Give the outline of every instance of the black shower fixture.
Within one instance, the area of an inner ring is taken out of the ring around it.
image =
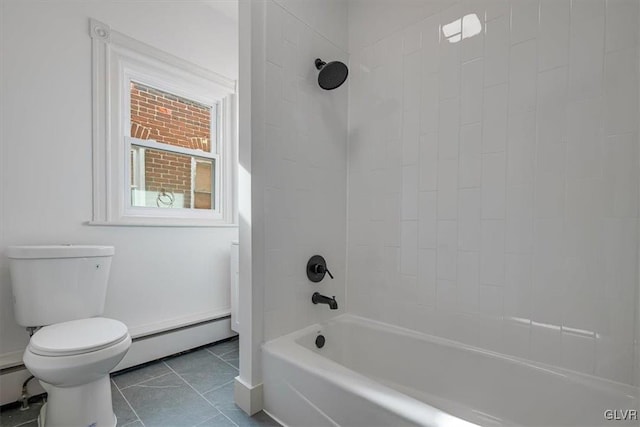
[[[334,278],[332,274],[327,267],[326,261],[323,256],[317,255],[313,255],[309,260],[306,267],[306,272],[308,277],[310,281],[317,283],[323,280],[327,273],[332,280]]]
[[[325,90],[332,90],[338,88],[346,81],[348,74],[348,67],[343,63],[339,61],[335,61],[327,63],[318,58],[315,61],[315,66],[320,72],[318,76],[318,83],[321,88]]]

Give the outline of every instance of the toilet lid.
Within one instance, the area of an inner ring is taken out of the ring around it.
[[[46,356],[66,356],[86,353],[99,350],[110,346],[124,339],[128,334],[127,326],[119,321],[106,318],[89,318],[59,323],[44,327],[34,334],[30,340],[29,349],[36,354]]]

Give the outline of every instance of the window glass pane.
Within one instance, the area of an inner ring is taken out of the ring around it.
[[[194,200],[193,207],[196,209],[213,209],[213,200],[212,196],[213,192],[213,162],[209,160],[195,160],[194,181]]]
[[[131,206],[138,207],[178,208],[214,209],[214,192],[215,160],[199,158],[181,154],[132,145],[131,188]]]
[[[162,143],[208,152],[212,152],[214,142],[210,139],[215,136],[213,120],[215,116],[212,112],[212,107],[133,81],[130,83],[131,121],[130,137],[142,139],[150,139]]]

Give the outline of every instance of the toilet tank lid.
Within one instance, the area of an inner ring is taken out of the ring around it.
[[[114,246],[84,245],[47,245],[45,246],[9,246],[6,253],[8,258],[13,259],[44,259],[67,258],[75,258],[96,257],[113,256],[115,252]]]

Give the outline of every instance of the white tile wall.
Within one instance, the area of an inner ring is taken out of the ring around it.
[[[638,299],[638,79],[638,0],[487,0],[451,2],[400,2],[397,11],[356,0],[349,11],[351,62],[349,113],[349,309],[356,313],[503,352],[632,384]],[[450,44],[439,28],[474,12],[482,23],[482,34]],[[388,19],[389,27],[371,25]]]
[[[320,57],[326,61],[337,60],[348,62],[346,50],[346,2],[342,0],[299,2],[281,0],[277,2],[270,0],[266,2],[266,86],[264,158],[265,181],[264,186],[264,292],[264,335],[267,340],[331,317],[345,310],[346,256],[347,126],[347,86],[328,92],[318,87],[314,59]],[[319,284],[313,284],[306,278],[305,269],[309,257],[315,254],[324,255],[335,280],[327,278]],[[407,175],[413,178],[413,186],[407,178],[407,194],[401,199],[407,203],[412,188],[415,195],[413,204],[408,207],[413,218],[413,226],[417,229],[417,212],[418,170],[416,164]],[[355,221],[351,228],[354,241],[364,245],[376,244],[366,221]],[[361,216],[374,208],[379,211],[383,204],[368,204],[370,177],[362,175],[361,211],[354,211]],[[340,307],[339,311],[330,311],[326,305],[313,306],[311,296],[315,290],[330,296],[335,295]],[[417,243],[412,256],[403,257],[405,269],[417,276]],[[354,137],[352,147],[358,147],[358,139]],[[393,221],[400,221],[399,208]],[[380,220],[384,217],[380,214],[371,217]],[[393,201],[399,207],[399,198]],[[383,178],[374,181],[382,184]],[[417,239],[415,230],[412,239]],[[416,130],[416,151],[418,146]]]

